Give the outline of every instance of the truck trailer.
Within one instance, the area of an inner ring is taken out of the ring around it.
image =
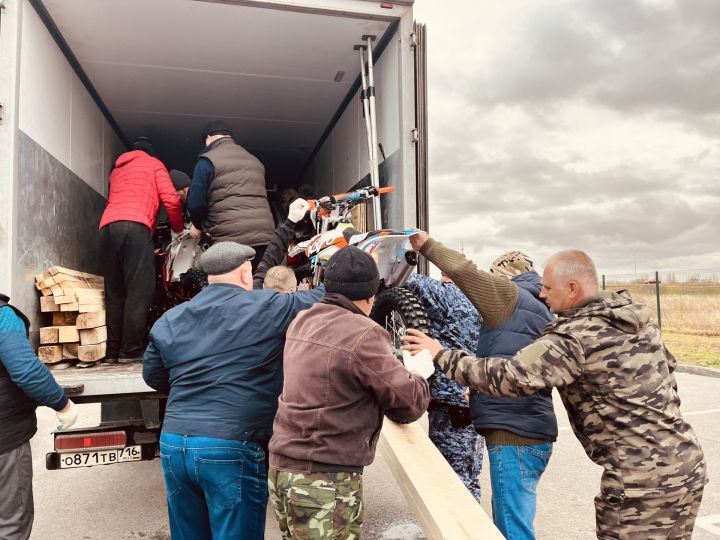
[[[32,277],[53,264],[99,274],[98,226],[108,193],[108,176],[118,155],[138,136],[149,136],[166,166],[190,173],[202,145],[201,130],[208,121],[222,120],[232,127],[236,140],[265,164],[267,186],[270,191],[302,187],[316,196],[342,193],[372,183],[362,97],[360,45],[372,41],[379,164],[376,179],[380,186],[393,186],[396,191],[384,197],[381,217],[367,216],[373,227],[427,229],[427,113],[424,26],[413,21],[413,0],[284,0],[0,0],[0,289],[31,319],[35,345],[38,327],[45,325]],[[53,469],[154,459],[165,398],[144,384],[140,366],[107,366],[83,370],[71,368],[53,373],[71,398],[78,403],[101,403],[103,422],[98,428],[55,433],[55,451],[47,455],[47,467]]]

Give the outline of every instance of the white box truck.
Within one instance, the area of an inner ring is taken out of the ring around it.
[[[99,274],[98,225],[108,191],[108,176],[116,158],[136,136],[150,137],[165,165],[191,173],[201,145],[200,132],[207,122],[220,119],[232,125],[237,141],[264,162],[270,189],[305,186],[318,196],[344,192],[370,183],[370,166],[361,98],[360,58],[355,46],[373,35],[380,186],[393,185],[396,191],[383,199],[382,226],[427,228],[425,29],[413,21],[412,0],[21,0],[0,0],[0,290],[31,318],[35,332],[44,322],[32,277],[53,264]],[[49,469],[155,458],[164,399],[143,383],[140,367],[106,366],[85,371],[72,368],[57,372],[56,377],[76,403],[102,402],[104,423],[96,429],[56,434],[56,451],[46,457]]]

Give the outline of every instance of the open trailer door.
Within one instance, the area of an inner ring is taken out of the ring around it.
[[[415,131],[416,187],[417,200],[416,205],[417,225],[419,229],[427,231],[429,227],[428,161],[428,112],[427,89],[427,37],[426,25],[415,21],[413,27],[413,37],[415,68],[415,99],[416,127]],[[428,274],[428,262],[422,257],[419,263],[419,271],[424,274]]]

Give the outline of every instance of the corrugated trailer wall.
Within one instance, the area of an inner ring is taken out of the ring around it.
[[[117,156],[123,149],[121,142],[103,116],[31,5],[23,0],[20,29],[19,82],[19,103],[16,142],[16,188],[13,196],[15,232],[12,266],[12,301],[29,315],[34,327],[38,328],[37,293],[33,284],[34,275],[53,264],[99,273],[97,229],[107,193],[108,175]]]

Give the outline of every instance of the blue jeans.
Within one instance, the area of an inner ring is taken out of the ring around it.
[[[552,443],[547,442],[537,445],[520,446],[506,445],[487,445],[490,466],[492,493],[493,520],[500,531],[508,540],[535,539],[533,524],[536,510],[536,490],[538,482],[548,463],[552,452]]]
[[[257,443],[205,437],[194,437],[162,432],[160,440],[161,459],[166,488],[171,537],[175,540],[263,539],[268,495],[267,478],[264,452]]]

